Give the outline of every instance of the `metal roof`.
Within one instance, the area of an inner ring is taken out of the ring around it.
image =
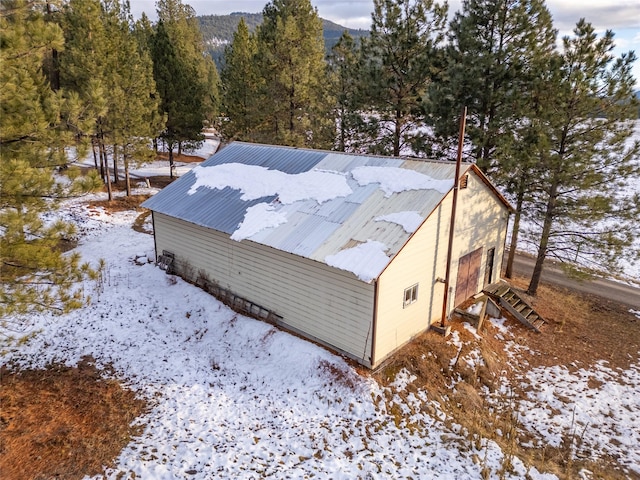
[[[279,226],[265,229],[249,237],[249,240],[324,263],[326,257],[337,253],[347,246],[373,239],[386,244],[389,262],[411,236],[398,224],[374,220],[381,215],[416,210],[425,220],[447,194],[433,189],[411,190],[394,193],[387,197],[377,184],[359,185],[349,173],[359,166],[397,167],[418,172],[438,180],[453,179],[456,165],[452,162],[412,160],[401,158],[358,155],[234,142],[202,163],[201,168],[228,163],[244,163],[292,174],[315,170],[338,172],[344,174],[353,193],[345,197],[337,197],[320,204],[313,200],[303,200],[285,206],[274,202],[276,195],[248,201],[240,199],[242,192],[228,187],[222,189],[200,188],[193,194],[187,193],[196,180],[195,172],[188,172],[142,204],[145,208],[231,235],[243,221],[247,208],[260,203],[271,203],[278,212],[286,213],[287,221]]]

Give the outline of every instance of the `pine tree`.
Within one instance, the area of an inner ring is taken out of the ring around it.
[[[346,30],[331,51],[328,60],[331,90],[332,94],[335,99],[334,117],[337,124],[337,137],[335,143],[335,147],[337,151],[365,152],[371,136],[367,130],[367,125],[364,118],[363,112],[365,97],[362,93],[363,87],[363,80],[360,72],[361,62],[361,54],[358,46],[351,35]]]
[[[99,0],[71,0],[64,6],[60,22],[65,38],[65,49],[59,54],[60,84],[65,91],[78,95],[84,107],[83,116],[86,120],[86,128],[82,130],[76,127],[76,134],[81,143],[90,142],[93,149],[96,169],[100,168],[101,177],[107,182],[105,159],[101,155],[99,166],[95,149],[103,142],[102,122],[107,112],[106,88],[104,82],[104,67],[105,49],[108,43],[103,22],[103,12]],[[80,150],[77,155],[84,154],[84,149]],[[111,199],[111,192],[109,188],[109,199]]]
[[[61,51],[63,47],[63,36],[60,28],[43,17],[44,4],[40,2],[17,0],[11,1],[3,0],[1,4],[0,27],[0,83],[3,87],[0,91],[0,225],[0,329],[7,333],[12,329],[20,329],[26,316],[45,310],[64,312],[83,305],[83,292],[76,287],[77,283],[93,273],[86,264],[81,264],[79,254],[64,255],[59,247],[60,241],[74,235],[73,226],[60,221],[47,225],[41,215],[55,208],[55,198],[95,186],[94,178],[80,179],[69,185],[53,180],[56,167],[68,165],[64,148],[74,143],[74,134],[65,125],[79,122],[77,114],[80,109],[76,98],[66,99],[63,91],[53,92],[43,70],[43,61],[52,50]]]
[[[436,148],[444,155],[457,149],[458,127],[457,117],[461,107],[466,106],[468,112],[466,132],[466,140],[471,146],[470,156],[482,170],[490,174],[500,167],[500,161],[496,156],[496,150],[501,148],[501,143],[512,142],[511,131],[526,114],[531,81],[536,80],[538,58],[548,56],[555,46],[556,34],[553,28],[550,14],[542,0],[465,0],[461,11],[456,13],[450,27],[449,43],[446,49],[446,66],[439,81],[432,83],[428,105],[429,121],[434,128]]]
[[[193,9],[179,0],[161,0],[157,2],[158,21],[151,43],[154,76],[160,99],[160,110],[166,117],[166,123],[161,136],[167,145],[169,152],[170,173],[173,178],[173,152],[176,147],[180,148],[184,142],[195,145],[203,141],[202,132],[206,118],[216,114],[209,109],[217,107],[217,100],[212,100],[216,95],[212,89],[217,82],[217,72],[213,73],[211,57],[205,56],[205,47]]]
[[[640,175],[640,166],[637,161],[640,154],[640,142],[630,142],[638,106],[633,90],[634,80],[631,71],[635,56],[632,51],[617,58],[611,53],[614,47],[613,33],[609,30],[599,39],[591,24],[580,19],[572,36],[563,38],[562,63],[547,85],[548,105],[540,113],[539,135],[544,137],[537,152],[538,165],[529,181],[536,185],[531,211],[542,232],[535,232],[538,248],[536,263],[528,289],[530,295],[536,294],[546,257],[551,257],[560,262],[571,271],[578,265],[604,270],[609,274],[619,272],[625,256],[638,257],[640,253],[631,249],[633,241],[639,234],[640,202],[637,194],[633,197],[625,187]]]
[[[108,132],[107,137],[113,145],[114,175],[116,170],[116,164],[119,153],[123,161],[126,192],[128,196],[131,192],[129,172],[131,165],[138,165],[155,157],[150,147],[150,139],[156,135],[158,103],[155,97],[156,91],[153,75],[153,65],[147,50],[142,48],[133,30],[134,26],[127,4],[115,0],[110,2],[105,2],[104,19],[110,50],[106,60],[105,76],[104,80],[108,91],[110,100],[105,122]]]
[[[430,0],[374,0],[374,9],[370,37],[363,40],[362,50],[365,60],[365,74],[369,81],[365,92],[370,100],[370,107],[377,115],[370,118],[381,128],[379,137],[372,142],[372,152],[397,156],[401,154],[402,149],[413,142],[416,128],[420,126],[421,106],[428,87],[433,77],[433,69],[437,61],[439,45],[443,40],[448,5],[440,5]]]
[[[257,29],[257,62],[259,75],[262,80],[259,96],[259,102],[264,120],[256,130],[258,141],[296,146],[325,147],[330,145],[334,135],[334,126],[329,114],[332,102],[328,95],[327,87],[328,83],[321,20],[309,0],[274,0],[263,9],[263,22]]]
[[[228,138],[249,141],[253,139],[252,132],[260,126],[261,120],[259,115],[261,111],[258,100],[258,92],[261,87],[256,65],[257,48],[255,36],[251,34],[243,18],[241,18],[231,44],[225,48],[224,65],[221,73],[222,95],[222,111],[225,117],[222,127],[223,134]]]

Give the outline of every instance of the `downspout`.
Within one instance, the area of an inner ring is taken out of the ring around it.
[[[155,213],[152,209],[151,213],[152,223],[154,241],[155,257],[155,261],[158,262],[158,252],[157,239],[155,225]]]
[[[379,284],[377,280],[375,280],[374,295],[373,309],[372,328],[372,332],[371,339],[372,343],[371,348],[371,368],[374,368],[375,362],[375,353],[377,333],[377,310],[378,288]]]
[[[444,284],[444,293],[442,309],[441,324],[442,329],[446,327],[449,288],[453,241],[454,237],[456,209],[457,205],[457,199],[459,187],[459,179],[466,120],[467,109],[465,105],[463,109],[460,121],[459,141],[458,145],[454,183],[451,215],[449,236]]]

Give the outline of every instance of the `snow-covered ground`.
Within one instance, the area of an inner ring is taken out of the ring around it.
[[[60,317],[42,315],[32,319],[31,328],[40,332],[26,344],[13,347],[2,360],[19,366],[41,367],[53,361],[74,365],[85,355],[92,355],[99,366],[112,364],[118,378],[149,401],[152,409],[138,420],[145,430],[122,451],[115,468],[105,471],[107,478],[173,479],[178,478],[309,478],[358,479],[419,478],[476,479],[488,472],[490,478],[497,478],[507,456],[493,440],[470,441],[463,428],[455,424],[426,392],[398,395],[414,378],[401,370],[393,386],[386,388],[361,375],[338,356],[262,322],[238,315],[205,292],[163,272],[153,264],[153,236],[132,230],[135,212],[107,213],[78,201],[65,203],[59,215],[77,224],[81,236],[78,251],[94,265],[103,257],[107,265],[101,284],[85,287],[92,298],[89,306]],[[615,454],[630,471],[640,475],[640,365],[636,362],[628,371],[615,371],[600,363],[594,371],[570,371],[562,367],[549,370],[535,369],[520,380],[534,386],[529,399],[520,405],[523,426],[537,435],[541,443],[555,443],[575,432],[583,436],[590,455]],[[514,469],[503,478],[552,479],[556,476],[539,471],[514,458]],[[500,336],[514,352],[521,347],[504,323],[496,320]],[[473,365],[483,361],[476,348],[469,351],[462,360]],[[400,421],[393,413],[394,403],[404,414]],[[462,344],[457,331],[448,342]],[[595,388],[590,376],[605,382]]]
[[[130,174],[133,179],[142,179],[154,176],[167,176],[170,174],[169,163],[167,160],[156,160],[158,161],[148,162],[136,167],[130,169]],[[205,160],[215,153],[220,143],[219,139],[211,135],[206,135],[204,140],[199,148],[190,150],[184,150],[184,154],[200,157]],[[179,177],[197,166],[199,162],[180,162],[176,161],[174,164],[174,175]],[[90,151],[87,156],[75,162],[76,165],[95,166],[93,155]],[[111,154],[108,153],[109,162],[111,162]]]

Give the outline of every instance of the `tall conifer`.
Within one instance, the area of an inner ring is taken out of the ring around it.
[[[530,90],[530,82],[536,78],[536,58],[550,53],[555,47],[556,33],[552,25],[551,16],[543,0],[464,0],[461,11],[456,13],[450,27],[450,41],[446,51],[447,66],[444,70],[442,79],[432,85],[428,108],[436,139],[445,150],[455,150],[458,133],[457,114],[464,105],[468,109],[466,135],[471,147],[470,155],[482,170],[489,172],[500,165],[495,153],[501,142],[510,141],[510,133],[524,113]]]
[[[154,76],[160,99],[160,110],[166,117],[166,124],[161,136],[165,142],[169,151],[170,172],[173,177],[173,154],[175,147],[180,148],[184,142],[195,145],[203,140],[202,132],[206,118],[215,114],[211,109],[216,108],[218,102],[214,88],[217,88],[217,73],[212,70],[213,61],[205,52],[205,45],[193,9],[179,0],[158,0],[157,9],[159,19],[151,42]]]
[[[104,79],[109,95],[109,105],[105,121],[108,131],[108,138],[113,146],[114,172],[116,169],[117,159],[121,158],[124,169],[126,193],[131,194],[129,171],[131,166],[152,159],[154,155],[149,142],[158,132],[157,116],[158,106],[155,83],[153,77],[153,65],[147,50],[141,47],[134,32],[134,25],[127,3],[121,3],[117,0],[105,3],[104,18],[110,49],[106,66]]]
[[[222,125],[222,130],[225,136],[230,139],[253,140],[253,131],[261,126],[261,112],[258,95],[261,79],[258,74],[256,66],[257,47],[255,37],[249,30],[243,18],[241,18],[231,44],[225,48],[224,65],[221,72],[222,92],[222,111],[225,118]]]
[[[259,100],[264,120],[256,132],[260,139],[265,142],[297,146],[318,147],[330,146],[335,130],[333,122],[329,116],[332,102],[328,94],[328,85],[321,20],[309,0],[274,0],[263,9],[263,22],[257,29],[257,57],[258,71],[262,81],[259,93]]]
[[[350,34],[346,30],[331,51],[328,60],[331,90],[335,100],[334,116],[336,120],[337,128],[336,140],[333,144],[338,151],[361,152],[366,152],[371,136],[367,130],[367,125],[363,113],[365,102],[365,96],[363,92],[363,75],[361,75],[361,56],[360,49]]]
[[[639,104],[633,92],[635,81],[631,72],[635,56],[632,51],[617,58],[611,53],[615,45],[611,30],[599,39],[590,23],[580,19],[572,37],[563,38],[562,61],[546,86],[547,108],[539,112],[539,135],[543,138],[536,152],[538,161],[529,181],[535,186],[531,212],[540,229],[533,232],[537,245],[537,260],[528,290],[531,295],[536,294],[546,258],[552,257],[573,272],[575,264],[613,273],[619,272],[625,259],[640,257],[640,252],[632,250],[633,240],[639,236],[640,200],[628,190],[628,183],[640,177],[640,141],[631,141]]]
[[[60,241],[74,235],[73,226],[60,221],[47,225],[40,216],[55,208],[55,199],[62,195],[67,195],[77,188],[87,189],[94,185],[92,179],[78,181],[69,185],[54,180],[55,168],[68,165],[64,149],[75,142],[74,134],[65,125],[79,122],[77,114],[81,109],[76,98],[66,99],[62,89],[54,93],[42,70],[43,61],[53,48],[59,51],[63,49],[63,37],[59,26],[45,20],[42,14],[45,5],[41,2],[18,0],[3,0],[1,4],[0,27],[0,85],[0,216],[0,328],[5,334],[13,328],[20,329],[23,317],[45,309],[64,312],[82,305],[84,295],[76,287],[76,283],[92,273],[87,265],[82,265],[78,254],[64,255],[59,247]]]
[[[362,50],[365,59],[366,91],[370,107],[375,113],[369,120],[379,125],[380,131],[378,138],[372,139],[370,150],[375,153],[399,155],[404,147],[412,144],[417,130],[421,123],[421,105],[433,76],[433,70],[437,62],[439,47],[444,38],[447,10],[447,4],[441,5],[431,0],[375,0],[370,37],[363,40]]]

